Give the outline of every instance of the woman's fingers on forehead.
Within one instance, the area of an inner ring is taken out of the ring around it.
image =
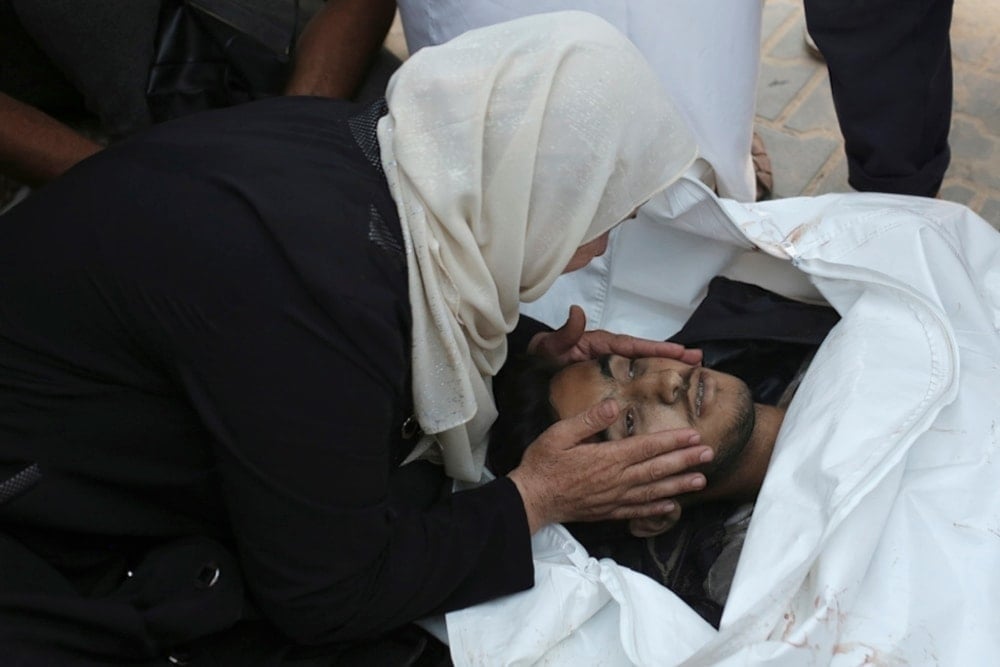
[[[609,347],[612,353],[630,358],[657,357],[676,359],[693,365],[701,362],[702,354],[700,350],[689,350],[682,345],[675,343],[649,340],[626,335],[618,335]]]
[[[703,351],[700,349],[687,349],[685,348],[679,359],[685,363],[695,366],[701,365],[703,358]]]
[[[652,353],[666,348],[660,347],[667,344],[642,339],[632,336],[624,334],[618,334],[609,339],[609,352],[621,356],[632,358],[639,356],[654,356]]]
[[[642,356],[661,356],[673,358],[677,358],[684,351],[684,347],[675,343],[652,341],[640,339],[635,339],[632,345],[634,354]]]

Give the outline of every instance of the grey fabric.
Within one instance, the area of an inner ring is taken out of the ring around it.
[[[738,507],[731,517],[725,521],[722,542],[723,546],[718,556],[708,572],[704,583],[705,593],[713,602],[724,607],[728,598],[735,572],[750,523],[754,506],[752,502]]]
[[[252,37],[277,54],[290,55],[296,38],[306,21],[323,6],[322,0],[189,0],[190,4],[217,18],[221,21]]]
[[[374,206],[371,206],[369,210],[370,215],[369,220],[369,239],[385,252],[392,256],[398,266],[405,266],[405,256],[402,244],[396,239],[396,235],[388,226],[385,220]]]
[[[349,119],[348,124],[352,135],[368,161],[377,170],[379,174],[384,175],[377,136],[377,126],[379,119],[387,113],[387,107],[383,99],[380,103],[374,103],[370,105],[362,112]]]
[[[41,478],[41,473],[38,464],[31,464],[6,480],[0,483],[0,504],[3,504],[19,496],[34,486]]]

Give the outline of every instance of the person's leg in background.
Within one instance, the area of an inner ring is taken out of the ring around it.
[[[0,91],[24,103],[35,107],[48,114],[82,119],[86,114],[80,94],[54,65],[25,30],[10,0],[0,0]]]
[[[85,109],[84,98],[23,27],[14,6],[16,0],[0,0],[0,215],[11,204],[24,198],[30,190],[26,184],[36,185],[45,182],[95,150],[101,146],[62,123],[69,123],[77,128],[94,129],[97,125],[97,119]]]
[[[949,34],[953,0],[804,0],[807,27],[827,63],[835,108],[845,141],[850,185],[857,190],[932,196],[936,196],[951,158],[948,143],[952,102],[952,66]]]
[[[285,91],[286,94],[346,98],[368,103],[383,95],[389,78],[400,64],[400,60],[382,47],[396,12],[395,0],[327,0],[326,4],[307,24],[296,44],[295,66]]]
[[[99,118],[102,131],[112,139],[128,136],[150,125],[152,121],[146,99],[146,88],[160,11],[160,0],[103,0],[80,3],[73,0],[10,0],[25,30],[56,67],[82,96],[88,110]]]

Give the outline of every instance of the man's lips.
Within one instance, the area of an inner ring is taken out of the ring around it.
[[[696,419],[701,417],[703,406],[704,408],[705,388],[705,370],[698,367],[693,374],[690,381],[688,395],[692,413]]]

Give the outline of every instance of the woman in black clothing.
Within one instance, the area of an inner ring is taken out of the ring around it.
[[[695,151],[649,69],[626,39],[597,18],[571,13],[534,17],[472,33],[413,57],[392,80],[384,103],[366,109],[319,98],[281,98],[175,121],[101,153],[5,215],[0,230],[0,652],[5,664],[210,661],[243,664],[300,660],[403,661],[410,621],[532,586],[529,535],[547,522],[643,516],[666,512],[669,497],[704,482],[699,475],[683,473],[704,451],[690,429],[623,440],[614,447],[577,446],[616,418],[617,406],[605,403],[549,429],[509,476],[451,495],[451,479],[479,482],[487,430],[495,415],[489,382],[505,357],[520,300],[536,298],[565,270],[578,267],[603,250],[609,230],[688,167]],[[682,348],[583,331],[578,312],[561,331],[534,335],[529,347],[568,360],[594,353],[683,354]]]

